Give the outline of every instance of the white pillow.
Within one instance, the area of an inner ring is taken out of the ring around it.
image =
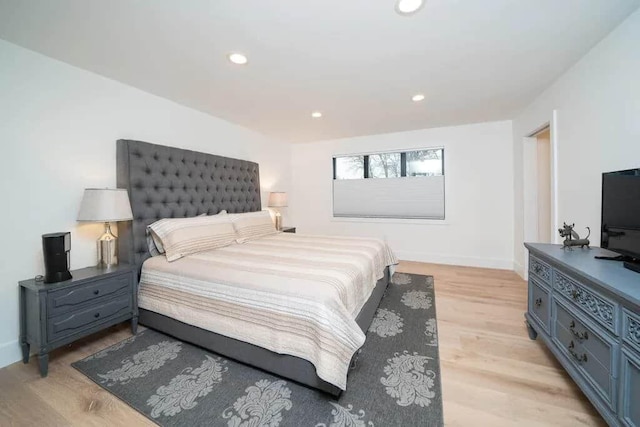
[[[243,243],[247,241],[278,233],[276,229],[270,214],[269,211],[259,211],[254,212],[235,214],[229,214],[228,216],[233,224],[237,237],[236,239],[238,243]]]
[[[234,228],[227,215],[211,215],[188,218],[162,219],[153,223],[149,226],[151,234],[157,245],[158,240],[164,250],[168,261],[173,261],[188,255],[219,248],[235,243],[236,235]]]
[[[156,256],[165,253],[161,240],[151,232],[150,226],[147,226],[146,231],[146,240],[149,252],[152,256]],[[226,210],[222,210],[217,213],[212,215],[224,215],[228,214]],[[203,214],[197,215],[200,217],[208,215],[205,213],[201,213]]]
[[[152,257],[155,256],[160,255],[164,253],[164,248],[161,247],[161,243],[158,238],[158,242],[155,241],[154,236],[149,226],[148,225],[145,231],[146,235],[146,241],[149,252]],[[160,245],[160,248],[157,246]]]

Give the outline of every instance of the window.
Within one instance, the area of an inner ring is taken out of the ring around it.
[[[364,178],[364,158],[363,154],[358,156],[352,156],[338,157],[334,158],[334,175],[335,179],[353,179]]]
[[[443,149],[438,149],[436,150],[423,150],[407,152],[406,170],[407,170],[406,176],[434,176],[443,175]]]
[[[333,158],[333,213],[335,217],[425,218],[432,219],[444,219],[444,148],[431,148],[411,151],[375,153],[349,156],[338,156]]]
[[[369,161],[368,163],[369,167],[369,178],[380,178],[401,177],[401,153],[381,153],[379,154],[374,154],[368,155]]]

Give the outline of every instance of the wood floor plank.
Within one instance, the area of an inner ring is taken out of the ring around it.
[[[434,276],[443,388],[444,417],[446,426],[551,426],[605,426],[604,422],[568,375],[541,342],[529,340],[523,318],[527,295],[526,283],[511,271],[408,262],[402,262],[397,271]],[[36,360],[26,366],[20,362],[0,370],[0,425],[17,426],[149,426],[155,424],[72,368],[70,364],[130,336],[127,324],[115,327],[53,352],[50,358],[49,378],[39,378]]]
[[[0,370],[0,426],[39,426],[57,425],[61,426],[70,424],[46,401],[42,399],[25,386],[23,379],[13,373],[21,370],[13,370],[4,368]]]

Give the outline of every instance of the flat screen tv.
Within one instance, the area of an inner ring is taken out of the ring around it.
[[[606,248],[621,255],[620,259],[629,263],[640,264],[640,168],[614,172],[604,173],[602,180],[602,194],[601,247]]]

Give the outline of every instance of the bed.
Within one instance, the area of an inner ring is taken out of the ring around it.
[[[194,320],[185,314],[192,310],[162,309],[162,300],[168,297],[158,293],[160,280],[157,272],[162,271],[168,283],[180,279],[181,286],[185,286],[184,277],[188,276],[207,260],[214,261],[225,256],[240,266],[258,252],[260,245],[289,245],[294,254],[296,245],[317,246],[317,242],[308,241],[317,237],[277,234],[266,240],[238,245],[231,249],[217,249],[218,253],[200,255],[184,261],[170,263],[158,256],[151,258],[147,244],[147,226],[159,219],[195,217],[202,214],[213,215],[225,210],[230,213],[256,212],[261,210],[260,197],[259,167],[257,163],[131,140],[118,140],[117,145],[117,186],[128,190],[134,218],[132,222],[121,223],[118,253],[121,261],[135,265],[138,279],[142,278],[138,316],[141,324],[239,361],[336,396],[344,389],[344,385],[334,380],[327,381],[327,374],[320,369],[319,361],[315,359],[316,366],[306,358],[284,353],[277,347],[253,344],[232,333],[214,333],[202,317]],[[362,332],[367,332],[390,278],[389,267],[385,265],[374,279],[375,285],[358,301],[350,306],[352,319]],[[221,282],[220,286],[227,285],[228,277],[219,274],[206,279],[211,283]],[[282,287],[293,279],[282,277]],[[270,285],[277,288],[281,285],[275,281]],[[260,258],[254,256],[255,262],[260,263]],[[303,255],[310,251],[298,251]],[[238,288],[238,295],[242,294],[242,289]],[[238,316],[238,322],[246,320]],[[180,288],[190,292],[194,289]]]

